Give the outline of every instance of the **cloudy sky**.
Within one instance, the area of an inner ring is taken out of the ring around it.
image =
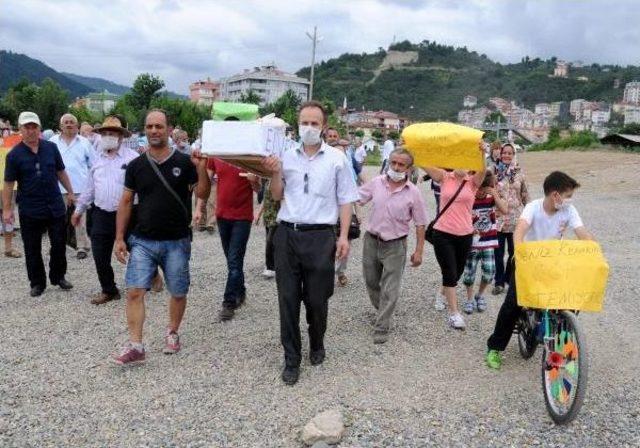
[[[517,62],[525,55],[545,58],[553,56],[573,61],[640,65],[640,2],[633,0],[351,0],[347,1],[203,0],[42,0],[0,0],[0,48],[22,53],[41,60],[57,70],[105,78],[129,86],[140,72],[152,72],[164,79],[169,90],[187,94],[189,82],[209,76],[214,79],[236,73],[243,69],[274,62],[286,71],[295,71],[310,63],[311,41],[304,33],[317,25],[322,39],[318,46],[317,59],[325,60],[347,52],[371,52],[380,47],[386,48],[395,39],[419,42],[425,39],[469,48],[500,62]]]

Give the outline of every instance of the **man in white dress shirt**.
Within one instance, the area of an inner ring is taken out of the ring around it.
[[[88,183],[78,200],[76,209],[71,219],[74,226],[79,225],[86,210],[93,202],[91,236],[92,252],[102,292],[91,298],[91,303],[97,305],[103,304],[113,300],[120,299],[120,293],[115,282],[111,261],[116,233],[116,216],[119,203],[123,192],[125,171],[129,163],[138,157],[138,152],[131,149],[126,145],[122,145],[123,139],[131,135],[118,118],[110,115],[98,130],[101,136],[99,143],[99,152],[88,175]]]
[[[383,144],[382,151],[382,165],[380,174],[384,174],[386,171],[388,166],[390,154],[394,151],[395,147],[393,140],[391,138],[387,138]]]
[[[353,204],[359,198],[354,178],[348,160],[342,152],[324,143],[320,135],[327,122],[327,113],[320,102],[311,101],[301,105],[298,120],[301,145],[284,152],[281,161],[275,156],[268,157],[264,163],[265,168],[272,173],[270,189],[274,200],[283,201],[278,214],[278,226],[274,235],[275,263],[280,315],[281,339],[285,354],[285,365],[282,375],[282,381],[291,386],[298,381],[301,358],[301,340],[299,320],[302,301],[305,305],[307,322],[309,326],[310,360],[311,365],[321,364],[325,359],[324,336],[327,324],[328,302],[334,291],[335,258],[342,259],[348,255],[349,249],[348,233]],[[341,225],[336,242],[335,227],[339,216]]]
[[[85,189],[94,154],[94,152],[91,142],[86,138],[79,134],[79,126],[77,118],[74,115],[67,113],[60,118],[60,125],[61,133],[53,136],[50,141],[56,144],[61,155],[69,178],[77,198]],[[86,220],[83,216],[76,229],[77,249],[77,258],[82,259],[86,258],[89,251],[89,240],[87,232]],[[61,184],[60,188],[66,203],[67,192]]]

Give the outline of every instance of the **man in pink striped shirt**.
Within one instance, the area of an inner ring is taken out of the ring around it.
[[[98,305],[120,298],[120,293],[115,283],[114,274],[111,264],[111,259],[116,233],[116,214],[123,190],[124,184],[124,175],[127,165],[139,156],[137,152],[122,144],[124,138],[132,135],[116,116],[109,116],[105,120],[103,125],[97,131],[101,136],[97,153],[90,171],[86,187],[78,200],[75,212],[72,217],[72,225],[77,225],[80,221],[80,217],[93,202],[92,216],[91,239],[92,251],[101,288],[101,292],[92,298],[91,303]]]
[[[413,165],[413,156],[404,149],[398,148],[391,153],[386,173],[374,178],[359,189],[360,205],[372,202],[372,208],[363,242],[363,269],[369,297],[377,312],[374,327],[373,341],[377,344],[387,342],[393,312],[398,301],[407,252],[407,238],[412,220],[416,228],[416,248],[410,258],[412,267],[418,267],[422,262],[427,221],[426,205],[418,188],[408,180],[408,173]]]

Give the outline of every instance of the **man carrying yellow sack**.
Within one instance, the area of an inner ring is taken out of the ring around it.
[[[572,229],[580,240],[593,240],[592,236],[583,224],[577,210],[571,203],[574,191],[580,186],[578,182],[563,172],[554,171],[545,178],[543,185],[545,197],[533,201],[526,205],[518,222],[514,234],[514,243],[518,245],[524,241],[539,241],[559,239],[563,239],[568,230]],[[487,340],[488,351],[486,357],[486,364],[493,369],[500,369],[502,362],[500,352],[504,351],[513,333],[517,319],[521,311],[521,307],[517,304],[515,274],[514,268],[508,291],[499,312],[493,334]]]

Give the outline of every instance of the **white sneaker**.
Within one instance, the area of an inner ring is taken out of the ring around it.
[[[449,324],[452,328],[460,330],[464,330],[466,327],[466,325],[462,315],[460,313],[456,313],[451,315],[450,315],[448,320]]]
[[[442,296],[439,292],[437,293],[436,293],[434,306],[436,311],[442,311],[446,309],[446,300],[444,296]]]
[[[262,276],[267,279],[270,279],[275,277],[275,271],[267,269],[266,269],[262,272]]]

